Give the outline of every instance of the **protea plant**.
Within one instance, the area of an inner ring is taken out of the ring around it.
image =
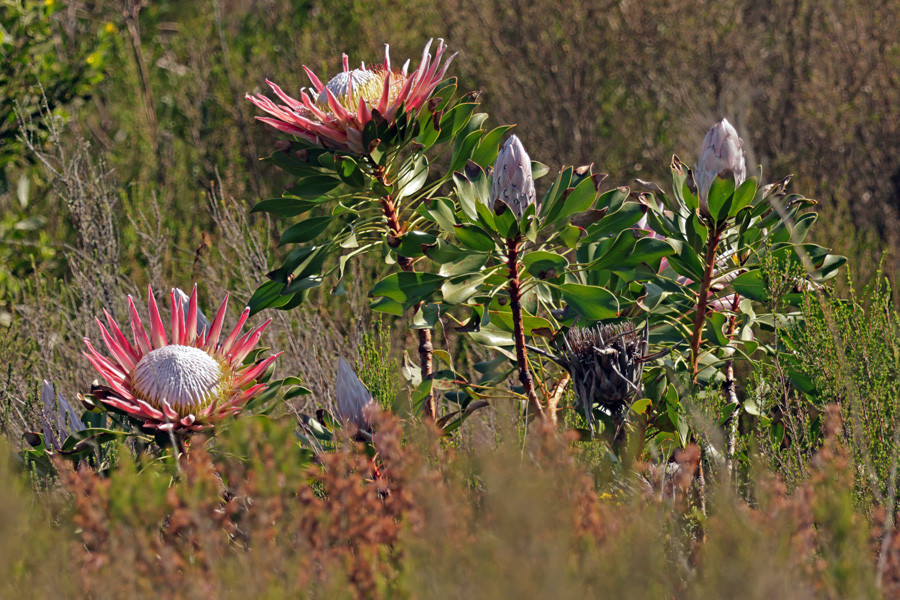
[[[392,67],[387,44],[383,64],[367,67],[364,63],[359,67],[351,70],[348,56],[343,54],[343,70],[324,84],[308,67],[302,66],[313,86],[313,90],[301,89],[299,100],[288,95],[276,84],[267,80],[267,84],[284,104],[278,105],[262,94],[245,96],[256,106],[272,116],[258,119],[280,130],[297,136],[325,148],[361,155],[368,150],[363,144],[363,129],[370,120],[377,119],[392,123],[400,109],[415,116],[441,81],[455,54],[442,63],[446,47],[440,39],[433,60],[429,51],[432,40],[424,48],[418,68],[409,74],[409,60],[399,69]]]
[[[513,135],[501,147],[493,168],[491,191],[491,208],[498,217],[505,211],[511,211],[518,223],[506,231],[505,237],[508,289],[513,325],[513,337],[516,348],[516,359],[520,381],[534,413],[543,421],[546,417],[543,407],[537,396],[532,376],[528,364],[521,303],[521,287],[519,274],[521,245],[524,239],[522,221],[526,211],[530,206],[534,206],[535,212],[540,208],[537,204],[530,157],[517,136]]]
[[[249,308],[244,310],[237,324],[224,340],[220,339],[228,301],[226,296],[209,327],[198,332],[197,290],[195,286],[185,308],[176,290],[171,291],[171,329],[168,338],[152,290],[148,288],[149,336],[129,295],[129,305],[132,342],[127,339],[108,312],[104,311],[107,327],[97,319],[101,335],[112,358],[101,355],[86,337],[87,358],[108,383],[109,387],[94,387],[92,396],[106,407],[129,416],[146,429],[174,432],[196,431],[208,428],[225,417],[239,413],[248,401],[267,387],[265,383],[254,383],[281,353],[244,366],[244,360],[256,346],[271,320],[241,336],[241,331],[249,315]],[[82,398],[90,406],[92,400]]]

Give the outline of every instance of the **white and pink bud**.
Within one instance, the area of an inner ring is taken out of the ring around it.
[[[536,193],[532,174],[531,161],[521,142],[517,136],[512,135],[502,146],[494,165],[490,208],[494,209],[498,201],[504,203],[511,209],[518,219],[521,219],[528,206],[536,202]]]
[[[59,451],[65,441],[71,434],[84,430],[86,427],[78,416],[73,408],[62,394],[56,392],[53,385],[48,380],[43,380],[40,395],[42,403],[42,431],[45,448],[52,451]]]
[[[343,424],[351,423],[361,430],[368,430],[371,425],[370,415],[375,408],[375,403],[370,392],[360,380],[350,366],[341,358],[338,363],[336,383],[336,410],[338,420]]]
[[[743,143],[736,129],[724,118],[707,132],[700,150],[699,159],[694,172],[694,179],[698,189],[701,214],[709,216],[708,195],[713,182],[718,177],[726,178],[733,177],[736,187],[742,184],[746,178],[746,169],[743,148]]]

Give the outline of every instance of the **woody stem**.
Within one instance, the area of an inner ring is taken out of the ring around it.
[[[725,379],[724,390],[726,398],[732,409],[725,427],[728,432],[728,439],[726,453],[726,463],[729,473],[733,472],[734,455],[736,450],[737,436],[739,421],[740,404],[736,392],[736,383],[734,373],[734,357],[728,357],[725,366]],[[736,333],[737,318],[736,313],[740,299],[739,294],[735,293],[732,299],[731,309],[733,313],[729,319],[726,336],[730,343]]]
[[[518,273],[518,255],[521,236],[507,239],[507,260],[510,302],[513,322],[513,335],[516,348],[516,357],[519,373],[519,378],[528,399],[529,405],[542,422],[546,420],[546,416],[543,407],[536,394],[532,377],[528,365],[521,307],[519,274]]]
[[[433,379],[433,350],[431,329],[417,329],[419,344],[418,349],[422,381]],[[403,233],[396,210],[396,206],[391,196],[388,195],[380,199],[383,212],[387,220],[388,228],[389,246],[393,238],[397,240]],[[423,414],[426,419],[435,420],[437,413],[437,407],[433,392],[429,390],[423,405]],[[398,255],[398,264],[403,271],[414,272],[413,262],[410,258]],[[420,309],[421,301],[414,306],[414,313]]]
[[[705,268],[698,293],[697,305],[694,317],[693,330],[691,338],[691,365],[692,381],[696,383],[699,370],[700,347],[711,285],[716,261],[716,253],[721,233],[714,225],[708,237],[705,260]]]

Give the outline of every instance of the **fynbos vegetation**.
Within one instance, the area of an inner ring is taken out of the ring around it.
[[[0,593],[3,597],[578,598],[892,598],[900,592],[898,357],[894,278],[898,85],[897,3],[753,5],[417,2],[152,3],[0,2],[0,93],[9,110],[0,116],[0,357],[4,363],[0,403]]]

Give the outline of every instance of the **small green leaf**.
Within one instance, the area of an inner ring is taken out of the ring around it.
[[[483,132],[482,130],[477,130],[470,133],[463,139],[457,140],[451,160],[449,171],[455,171],[463,167],[471,158],[473,151]]]
[[[406,197],[411,196],[420,190],[426,181],[429,173],[429,166],[427,158],[423,155],[419,155],[412,162],[403,173],[396,183],[396,198],[399,199]]]
[[[568,248],[573,249],[577,246],[580,239],[585,230],[570,224],[565,226],[563,230],[560,232],[559,237]]]
[[[761,271],[757,270],[753,270],[740,274],[731,281],[731,285],[736,292],[745,297],[760,302],[766,302],[768,298],[766,286]]]
[[[487,206],[489,202],[491,181],[484,170],[478,165],[471,161],[466,164],[464,171],[453,172],[453,177],[459,202],[463,212],[468,218],[470,222],[474,223],[478,221],[478,214],[477,207],[479,203]]]
[[[608,214],[618,212],[624,204],[630,193],[630,188],[623,186],[608,191],[601,194],[597,201],[596,205],[597,209],[608,208]]]
[[[542,214],[545,223],[552,223],[556,218],[562,208],[561,203],[561,199],[572,181],[574,170],[570,167],[560,172],[556,179],[547,192],[541,202]]]
[[[280,294],[286,285],[276,281],[267,281],[258,287],[246,305],[250,308],[251,316],[266,308],[275,308],[287,303],[291,297]]]
[[[352,187],[357,188],[361,188],[365,186],[366,180],[365,175],[357,162],[352,158],[348,156],[341,156],[336,162],[336,172],[343,182]]]
[[[293,217],[304,213],[321,204],[321,202],[316,200],[305,200],[294,197],[290,197],[286,197],[263,200],[255,205],[250,212],[255,213],[264,212],[278,216],[285,217]]]
[[[324,232],[334,217],[328,216],[321,216],[319,217],[311,217],[292,226],[283,232],[279,245],[283,245],[291,243],[303,243],[308,242],[314,239]]]
[[[370,295],[375,297],[383,296],[402,304],[407,309],[418,302],[425,299],[440,287],[446,278],[436,274],[413,272],[400,272],[388,276],[376,283],[370,291]]]
[[[757,178],[751,177],[742,183],[740,187],[735,191],[731,206],[728,212],[728,216],[736,216],[739,212],[753,201],[757,191]]]
[[[620,232],[614,241],[609,238],[604,239],[597,247],[599,257],[592,260],[584,268],[594,271],[600,271],[616,268],[635,245],[636,241],[630,229]]]
[[[422,252],[429,258],[439,264],[453,263],[469,255],[469,253],[438,237],[432,244],[427,244],[422,246]]]
[[[302,178],[291,188],[291,194],[300,198],[317,198],[323,196],[337,187],[341,184],[340,180],[330,176],[324,175],[314,175]]]
[[[542,163],[535,161],[531,161],[532,171],[532,179],[536,180],[546,175],[549,171],[549,167]]]
[[[438,320],[440,315],[440,305],[433,303],[423,303],[416,312],[413,317],[412,324],[412,329],[432,329]]]
[[[616,318],[619,309],[618,301],[614,295],[602,287],[570,283],[554,286],[560,290],[565,301],[579,314],[593,321]]]
[[[494,212],[493,217],[495,230],[499,233],[502,238],[509,239],[516,237],[519,233],[519,223],[518,218],[514,212],[507,206],[501,202],[497,202],[500,213]]]
[[[630,410],[636,414],[641,415],[646,414],[649,409],[652,405],[652,401],[648,398],[644,398],[637,400],[631,404]]]
[[[466,302],[473,296],[479,292],[481,285],[491,274],[490,272],[481,272],[454,277],[445,281],[441,287],[444,302],[453,305],[460,304]]]
[[[615,212],[607,213],[603,218],[596,222],[589,225],[586,230],[587,234],[586,242],[589,243],[611,235],[618,235],[625,230],[630,228],[639,222],[642,217],[645,209],[639,204],[635,202],[626,202],[619,207]]]
[[[445,232],[453,232],[453,228],[457,223],[453,202],[448,198],[440,197],[430,199],[426,204],[421,205],[421,210],[425,210],[434,222]]]
[[[549,252],[543,251],[534,251],[525,255],[522,261],[528,273],[538,278],[552,278],[562,276],[568,268],[569,262],[565,257]]]
[[[491,255],[488,253],[467,251],[460,259],[442,265],[439,270],[439,274],[446,277],[450,277],[479,272],[485,265]]]
[[[456,105],[444,114],[440,122],[440,133],[435,143],[442,143],[452,137],[469,123],[474,110],[479,105],[476,103],[462,103]]]
[[[644,263],[650,266],[652,270],[657,271],[661,263],[662,258],[670,256],[675,253],[675,250],[667,241],[654,238],[647,237],[637,240],[630,256],[626,257],[621,264],[622,268],[632,267]]]
[[[455,234],[462,244],[473,250],[481,252],[488,252],[494,250],[495,244],[493,238],[483,230],[475,225],[463,224],[455,226]]]
[[[720,312],[711,312],[706,318],[705,336],[707,341],[712,344],[724,347],[728,344],[729,340],[724,333],[723,328],[727,321],[726,315]]]
[[[370,308],[375,311],[382,312],[397,316],[403,316],[405,312],[405,308],[404,305],[396,301],[386,297],[383,297],[376,300],[370,304]]]
[[[400,245],[395,249],[399,255],[411,258],[415,258],[424,255],[423,246],[429,246],[435,244],[438,238],[435,235],[419,231],[411,231],[400,237]]]
[[[571,215],[585,211],[592,206],[597,198],[597,193],[591,178],[585,178],[574,188],[565,195],[554,208],[551,215],[547,215],[546,224],[550,226],[561,223]]]
[[[735,183],[733,177],[722,178],[717,176],[713,181],[708,194],[708,206],[710,214],[714,221],[718,221],[725,217],[729,214],[732,198],[735,188]]]
[[[505,133],[513,127],[510,126],[500,126],[487,133],[481,140],[472,155],[471,160],[485,168],[487,168],[493,164],[499,152],[500,141]]]

